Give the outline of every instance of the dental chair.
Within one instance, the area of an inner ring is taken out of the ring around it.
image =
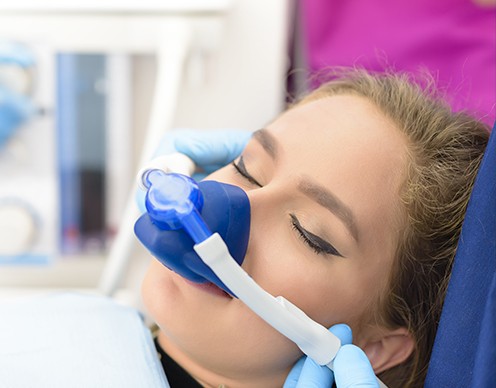
[[[429,366],[425,387],[496,387],[496,132],[495,124],[472,192],[464,222],[444,305]]]
[[[75,387],[138,388],[169,387],[157,356],[150,332],[135,309],[119,305],[111,298],[74,294],[63,294],[36,297],[19,302],[0,305],[0,386],[12,388],[34,386],[41,388]],[[461,234],[460,241],[427,376],[425,387],[492,387],[496,381],[496,242],[496,125],[492,133],[470,200]]]

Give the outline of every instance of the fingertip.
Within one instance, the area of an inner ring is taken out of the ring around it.
[[[208,161],[208,152],[205,150],[204,143],[193,136],[186,136],[182,137],[177,137],[174,141],[174,145],[175,151],[182,153],[186,155],[192,159],[196,164],[202,164],[206,157]]]
[[[351,344],[352,342],[352,331],[350,327],[346,324],[336,324],[329,329],[330,332],[337,336],[340,340],[342,344]]]
[[[153,157],[156,157],[172,153],[176,151],[175,145],[176,139],[176,135],[175,131],[169,131],[171,132],[166,132],[164,136],[161,138],[157,147],[154,151]]]
[[[363,350],[356,346],[351,344],[349,344],[341,347],[334,360],[334,372],[337,386],[352,386],[358,382],[360,386],[369,387],[378,387],[377,380],[369,360]]]
[[[306,357],[305,361],[299,377],[298,383],[297,387],[317,387],[324,386],[322,387],[332,386],[334,379],[334,374],[331,369],[325,366],[321,366],[311,359],[312,358]]]
[[[300,374],[305,362],[306,357],[301,357],[293,367],[287,377],[283,386],[283,388],[295,388],[297,385]]]

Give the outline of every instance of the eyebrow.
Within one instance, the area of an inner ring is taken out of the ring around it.
[[[303,177],[298,184],[298,190],[327,209],[341,220],[345,225],[356,242],[358,242],[358,231],[353,213],[349,207],[345,204],[334,194],[324,187],[316,183],[308,177]],[[253,132],[253,138],[258,141],[267,153],[274,159],[276,159],[279,151],[279,146],[275,137],[266,129],[261,129]]]
[[[258,141],[267,153],[274,159],[276,159],[278,155],[278,145],[277,141],[273,135],[269,131],[265,129],[261,129],[253,132],[253,138]]]
[[[356,242],[358,242],[358,230],[356,224],[355,218],[350,208],[326,188],[314,182],[307,177],[303,177],[298,184],[298,190],[315,201],[327,209],[341,220],[345,225]]]

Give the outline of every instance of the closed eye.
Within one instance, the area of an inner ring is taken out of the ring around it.
[[[345,257],[339,253],[334,246],[320,237],[314,234],[303,228],[296,216],[290,213],[292,228],[298,232],[299,236],[303,241],[307,245],[315,252],[318,254],[330,254],[336,256]]]
[[[248,181],[253,184],[259,187],[264,187],[248,172],[244,163],[244,160],[242,156],[240,156],[237,163],[233,160],[232,165],[238,173]]]

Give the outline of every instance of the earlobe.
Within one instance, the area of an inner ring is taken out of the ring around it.
[[[392,331],[389,331],[380,338],[368,341],[361,347],[364,351],[369,359],[376,374],[380,373],[404,362],[412,353],[414,349],[414,342],[412,337],[406,328],[400,328]]]

